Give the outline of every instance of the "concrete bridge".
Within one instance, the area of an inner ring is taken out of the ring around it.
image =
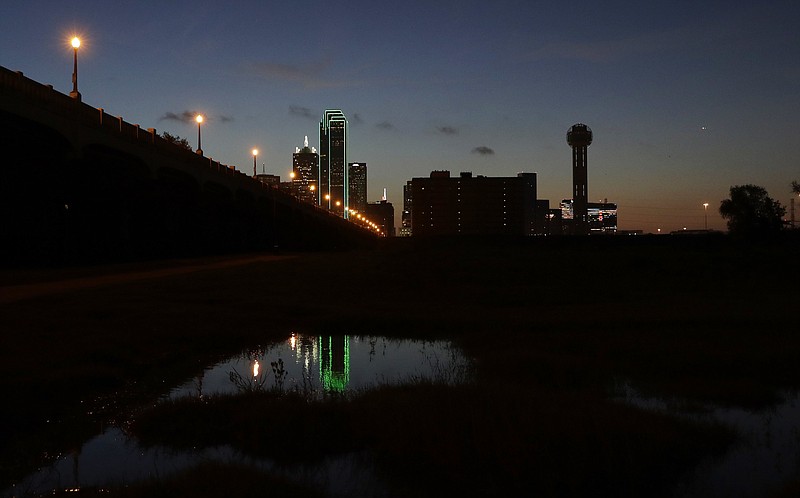
[[[39,84],[20,73],[0,67],[0,256],[5,265],[23,262],[90,262],[280,249],[297,250],[339,248],[374,244],[378,239],[373,233],[328,212],[260,182],[230,167],[162,139],[153,128],[144,129],[54,90],[52,86]]]

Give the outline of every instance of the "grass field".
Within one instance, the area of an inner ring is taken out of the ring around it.
[[[296,458],[260,420],[235,420],[249,437],[223,430],[240,403],[264,404],[265,409],[323,429],[322,419],[340,421],[338,436],[308,438],[308,458],[355,450],[367,451],[397,494],[517,495],[534,491],[539,496],[669,496],[677,478],[707,456],[725,452],[736,436],[723,426],[691,422],[610,401],[610,385],[622,378],[653,395],[756,409],[776,403],[783,389],[800,387],[798,312],[799,243],[795,240],[749,245],[723,238],[618,238],[549,240],[394,240],[373,251],[305,254],[287,259],[213,268],[50,294],[0,305],[0,386],[11,409],[3,409],[0,488],[53,455],[78,446],[100,419],[115,419],[136,409],[139,435],[153,444],[232,444],[254,454]],[[142,413],[140,407],[211,362],[250,345],[285,339],[291,333],[352,334],[451,339],[476,362],[476,383],[453,388],[430,383],[385,388],[326,403],[302,403],[289,397],[222,398],[197,406],[177,404]],[[21,284],[122,271],[118,267],[38,271],[4,271],[4,283]],[[125,272],[172,266],[163,262],[123,266]]]

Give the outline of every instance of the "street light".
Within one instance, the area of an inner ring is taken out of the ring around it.
[[[72,77],[73,89],[69,95],[74,99],[80,102],[81,100],[81,95],[78,90],[77,65],[77,59],[78,49],[80,46],[80,39],[77,37],[72,37],[71,44],[74,50],[74,65]]]
[[[196,152],[198,154],[202,156],[203,155],[203,151],[201,145],[201,123],[202,123],[204,119],[202,115],[198,114],[195,119],[198,125],[198,148]]]
[[[705,227],[706,232],[708,230],[707,215],[707,209],[709,205],[709,203],[703,203],[704,209]]]
[[[258,152],[259,152],[257,148],[253,148],[255,149],[252,149],[253,161],[253,177],[256,177],[257,173],[257,158]]]

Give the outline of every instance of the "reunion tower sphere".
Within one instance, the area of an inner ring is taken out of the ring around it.
[[[589,146],[592,142],[592,131],[586,124],[579,123],[572,126],[567,133],[567,143],[572,147],[584,147]]]

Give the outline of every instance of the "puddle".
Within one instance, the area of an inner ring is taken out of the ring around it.
[[[275,389],[300,392],[316,398],[333,393],[343,393],[372,387],[382,384],[391,384],[426,379],[448,383],[468,381],[470,366],[458,350],[446,342],[399,340],[375,337],[339,336],[308,336],[293,334],[287,341],[262,348],[255,348],[205,370],[201,375],[170,392],[169,397],[198,396],[246,391]]]
[[[202,374],[171,391],[167,397],[199,396],[259,389],[277,389],[300,392],[317,399],[332,394],[351,392],[381,385],[428,379],[446,383],[467,382],[471,366],[458,349],[443,341],[396,340],[379,337],[335,336],[307,336],[294,334],[284,342],[252,349],[207,369]],[[246,457],[227,447],[216,448],[195,452],[180,452],[162,448],[143,448],[116,427],[109,427],[74,452],[61,456],[55,463],[28,476],[14,486],[0,493],[1,498],[79,489],[83,487],[99,488],[166,476],[204,461],[243,462],[296,480],[301,475],[305,483],[314,483],[331,495],[373,494],[384,486],[371,470],[371,463],[358,455],[337,456],[311,466],[275,466],[270,460],[258,460]]]
[[[763,496],[800,477],[800,396],[798,392],[782,392],[784,401],[771,408],[755,411],[733,408],[725,408],[709,404],[703,406],[701,411],[683,412],[674,408],[681,405],[662,398],[644,396],[627,382],[617,386],[620,400],[645,409],[668,413],[697,420],[717,420],[735,429],[742,440],[724,455],[703,462],[677,486],[675,496],[686,498],[717,496],[744,498]]]

